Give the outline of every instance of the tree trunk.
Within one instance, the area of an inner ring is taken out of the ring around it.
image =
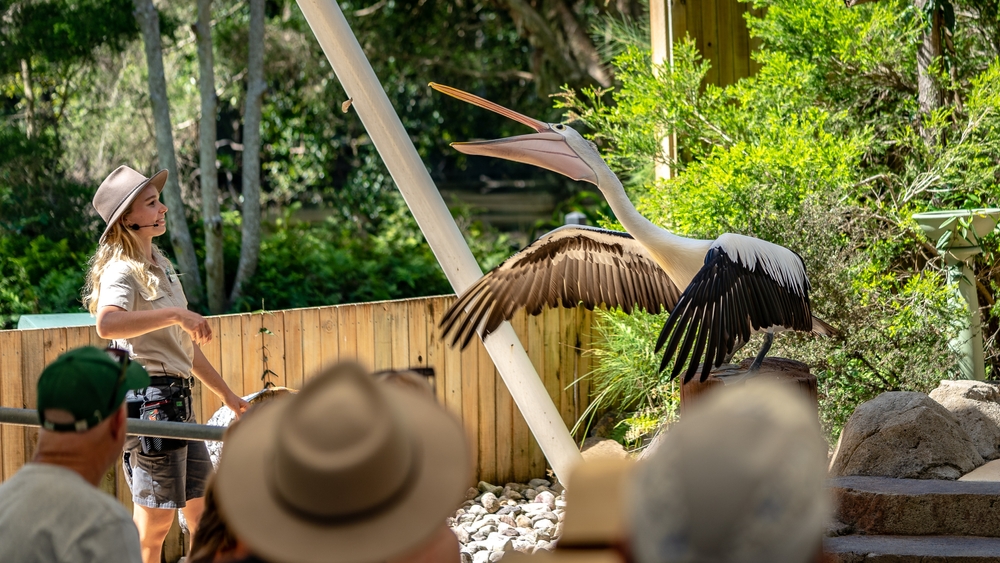
[[[567,41],[575,57],[579,64],[593,80],[606,89],[612,85],[612,79],[606,68],[602,64],[600,56],[590,37],[581,26],[575,15],[563,0],[554,0],[556,9],[567,37]]]
[[[163,191],[163,201],[172,212],[168,221],[169,236],[179,267],[184,275],[180,276],[188,301],[193,305],[201,305],[203,294],[197,260],[187,224],[179,186],[162,55],[158,14],[151,0],[133,0],[136,18],[143,37],[148,70],[148,81],[156,135],[157,154],[160,166],[168,170],[168,178]]]
[[[936,143],[934,132],[929,130],[925,125],[930,113],[942,107],[942,92],[937,80],[931,71],[931,66],[942,57],[942,38],[941,34],[942,20],[941,10],[936,10],[931,18],[929,29],[925,29],[921,44],[918,49],[917,59],[918,73],[918,100],[923,123],[921,125],[921,135],[928,147]],[[930,0],[916,0],[917,8],[923,10],[924,5]]]
[[[23,85],[24,95],[26,103],[25,117],[26,127],[26,135],[29,139],[34,137],[35,113],[35,101],[33,89],[30,63],[27,59],[21,59],[21,70]]]
[[[198,19],[195,27],[197,42],[200,76],[201,116],[199,123],[200,163],[200,178],[203,222],[205,235],[205,263],[207,296],[209,309],[213,314],[224,313],[226,304],[223,251],[222,222],[220,210],[217,168],[216,131],[217,97],[214,85],[214,62],[211,32],[211,10],[212,0],[198,0]]]
[[[242,222],[240,259],[235,281],[230,297],[230,304],[234,304],[242,295],[242,287],[255,272],[258,263],[261,234],[260,178],[260,132],[262,99],[266,86],[263,75],[264,37],[264,0],[250,0],[250,20],[248,42],[247,90],[244,115],[242,166]]]

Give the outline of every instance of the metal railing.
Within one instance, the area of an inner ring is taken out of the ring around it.
[[[126,431],[128,435],[138,435],[152,437],[207,441],[222,441],[226,427],[187,423],[162,421],[151,421],[128,418],[126,425]],[[24,426],[39,426],[38,410],[0,407],[0,424],[8,424]]]

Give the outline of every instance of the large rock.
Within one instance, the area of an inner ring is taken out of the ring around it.
[[[830,465],[831,476],[879,476],[914,479],[956,479],[984,462],[968,435],[961,427],[953,414],[923,393],[905,392],[887,392],[859,406],[845,425]]]
[[[619,442],[610,439],[595,437],[590,437],[585,439],[581,449],[582,456],[585,461],[596,459],[625,459],[628,455],[625,449]]]
[[[990,383],[968,380],[944,380],[939,387],[930,392],[929,396],[955,415],[959,424],[968,434],[981,456],[987,460],[1000,458],[1000,387]]]

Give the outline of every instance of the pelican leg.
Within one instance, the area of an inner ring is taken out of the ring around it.
[[[759,369],[764,358],[771,346],[773,341],[773,333],[769,331],[765,333],[765,340],[758,354],[748,370],[748,372],[754,372]]]

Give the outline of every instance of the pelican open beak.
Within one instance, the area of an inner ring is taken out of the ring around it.
[[[495,157],[536,166],[561,174],[575,180],[597,183],[596,175],[593,171],[568,144],[565,137],[554,130],[550,124],[529,117],[464,91],[431,82],[429,86],[438,91],[463,101],[497,113],[534,129],[537,133],[494,140],[452,143],[451,146],[463,154]]]

